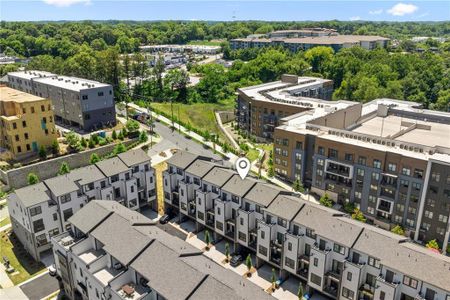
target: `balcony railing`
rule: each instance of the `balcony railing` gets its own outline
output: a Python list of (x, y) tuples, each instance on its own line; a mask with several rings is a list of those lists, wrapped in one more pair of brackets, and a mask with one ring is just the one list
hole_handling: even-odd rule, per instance
[(324, 287), (323, 291), (335, 297), (337, 296), (337, 287), (335, 287), (331, 285), (328, 285)]
[(336, 281), (340, 281), (341, 277), (341, 274), (342, 272), (335, 270), (331, 270), (327, 272), (326, 275), (327, 276), (331, 279)]
[(382, 277), (384, 276), (379, 276), (378, 275), (377, 280), (386, 284), (394, 288), (396, 288), (400, 283), (401, 282), (393, 281), (388, 281), (384, 278)]
[(366, 283), (365, 283), (361, 285), (359, 290), (364, 294), (370, 297), (373, 297), (375, 289), (376, 288)]
[(302, 277), (306, 279), (308, 278), (309, 269), (307, 268), (300, 268), (297, 270), (297, 274)]

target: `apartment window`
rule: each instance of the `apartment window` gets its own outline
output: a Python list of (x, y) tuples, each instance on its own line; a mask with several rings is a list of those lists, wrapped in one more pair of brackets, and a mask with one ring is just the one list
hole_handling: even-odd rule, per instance
[(411, 219), (407, 219), (406, 222), (407, 226), (412, 227), (414, 227), (415, 223), (415, 221)]
[(360, 168), (357, 168), (357, 174), (358, 176), (362, 176), (363, 177), (365, 173), (365, 170)]
[(417, 191), (420, 191), (421, 187), (421, 184), (416, 182), (413, 182), (412, 184), (412, 188)]
[(362, 156), (359, 156), (358, 159), (358, 164), (362, 165), (366, 165), (366, 159), (367, 161), (366, 157)]
[(261, 239), (265, 239), (265, 231), (261, 231), (260, 234)]
[(299, 149), (301, 150), (303, 147), (303, 143), (302, 142), (296, 141), (296, 147), (294, 148)]
[(373, 172), (372, 175), (372, 180), (378, 181), (380, 177), (380, 174), (376, 172)]
[(350, 283), (352, 279), (352, 273), (351, 272), (347, 272), (347, 279)]
[(351, 162), (353, 162), (353, 154), (345, 153), (345, 160)]
[(431, 225), (429, 223), (423, 222), (422, 221), (421, 227), (422, 229), (428, 231), (430, 229)]
[(311, 273), (310, 280), (313, 283), (319, 286), (321, 286), (321, 277), (313, 273)]
[(98, 96), (103, 96), (104, 94), (104, 92), (98, 92)]
[(444, 235), (445, 233), (445, 228), (437, 227), (436, 229), (436, 233), (440, 235)]
[(316, 268), (318, 265), (318, 258), (315, 257), (313, 261), (313, 264)]
[(33, 216), (38, 215), (42, 213), (41, 206), (37, 206), (37, 207), (30, 208), (30, 216)]
[(302, 154), (300, 153), (295, 153), (295, 158), (297, 161), (301, 161), (302, 157)]
[(418, 281), (408, 276), (404, 275), (403, 281), (403, 285), (404, 284), (415, 289), (417, 289)]
[(197, 212), (197, 215), (198, 219), (203, 220), (204, 220), (204, 213), (202, 212)]
[(322, 159), (317, 159), (317, 165), (320, 166), (324, 166), (324, 160)]
[(402, 204), (397, 203), (396, 206), (397, 213), (398, 212), (403, 212), (404, 210), (404, 205)]
[(33, 106), (31, 108), (31, 113), (35, 113), (35, 110)]
[(43, 220), (44, 219), (39, 219), (34, 221), (33, 222), (33, 227), (34, 233), (35, 233), (45, 230), (45, 226)]
[(414, 177), (419, 178), (423, 178), (423, 170), (419, 169), (415, 169), (414, 172)]
[(64, 194), (66, 195), (62, 195), (60, 198), (61, 203), (66, 203), (71, 201), (71, 197), (70, 194)]
[(401, 224), (403, 222), (403, 218), (401, 216), (395, 215), (394, 217), (394, 221), (399, 224)]
[(239, 231), (238, 233), (238, 237), (241, 241), (246, 242), (246, 234), (242, 233), (244, 232)]
[(278, 155), (282, 154), (281, 153), (281, 148), (275, 148), (275, 153)]
[(344, 287), (342, 289), (342, 297), (346, 298), (347, 299), (354, 299), (354, 293), (353, 291), (348, 289)]
[(44, 112), (45, 112), (45, 106), (43, 105), (41, 105), (41, 111)]
[(447, 223), (448, 219), (448, 216), (440, 214), (438, 218), (440, 222), (442, 222)]
[(312, 239), (316, 239), (316, 234), (314, 234), (314, 231), (312, 229), (306, 228), (306, 236), (312, 238)]
[(65, 221), (67, 221), (73, 214), (72, 208), (70, 208), (63, 211), (64, 222)]
[(30, 152), (31, 148), (30, 144), (26, 144), (26, 148), (28, 152), (29, 150)]
[(288, 155), (288, 151), (283, 149), (282, 152), (282, 156), (287, 157)]
[(279, 225), (285, 228), (287, 227), (287, 221), (284, 219), (280, 218), (279, 217), (277, 221), (278, 225)]
[(295, 267), (295, 261), (292, 259), (288, 257), (285, 257), (285, 266), (290, 267), (288, 268), (294, 269)]
[(407, 188), (409, 186), (409, 182), (408, 180), (400, 179), (400, 186)]
[(377, 159), (374, 159), (373, 162), (373, 167), (377, 169), (381, 169), (381, 161)]
[(368, 265), (372, 266), (376, 268), (380, 268), (380, 263), (379, 259), (377, 259), (373, 257), (369, 256), (368, 259)]
[(402, 170), (402, 174), (408, 176), (412, 175), (411, 174), (411, 170), (409, 168), (403, 167)]
[(290, 242), (288, 242), (288, 251), (292, 251), (292, 243)]
[(436, 182), (439, 182), (440, 180), (440, 173), (434, 172), (432, 172), (431, 177), (432, 180)]
[(119, 176), (118, 175), (115, 175), (111, 176), (111, 182), (113, 183), (118, 181), (119, 180)]
[(87, 100), (88, 99), (88, 95), (82, 95), (82, 100)]
[(100, 186), (102, 189), (106, 187), (106, 182), (105, 181), (101, 181), (100, 184)]
[(328, 151), (328, 156), (331, 158), (338, 158), (338, 151), (335, 149), (330, 148)]
[(344, 247), (340, 245), (335, 243), (333, 248), (334, 252), (340, 253), (340, 254), (344, 255), (345, 253), (345, 249)]
[(59, 230), (60, 229), (56, 228), (54, 229), (53, 229), (49, 231), (48, 230), (49, 237), (51, 237), (59, 234)]
[(57, 218), (57, 213), (54, 213), (53, 216), (53, 220), (56, 221), (57, 221), (58, 217)]
[[(134, 186), (131, 186), (130, 188), (130, 192), (133, 193), (134, 193)], [(183, 190), (181, 190), (181, 196), (183, 196)]]
[(15, 141), (19, 141), (20, 140), (19, 135), (15, 135)]
[(317, 175), (319, 176), (323, 176), (323, 170), (321, 169), (317, 169), (316, 172)]
[(22, 121), (22, 125), (24, 129), (25, 127), (26, 129), (27, 125), (26, 121)]
[(325, 151), (324, 147), (319, 146), (318, 149), (318, 154), (321, 155), (325, 155)]
[(26, 114), (26, 108), (24, 106), (22, 109), (23, 114)]
[(17, 129), (17, 124), (14, 122), (12, 123), (13, 129)]
[(354, 196), (356, 199), (361, 199), (362, 195), (362, 193), (360, 192), (355, 191)]
[(430, 219), (434, 218), (433, 217), (433, 212), (427, 210), (426, 209), (424, 214), (425, 216), (426, 217)]
[(36, 236), (36, 240), (38, 248), (40, 246), (46, 245), (48, 242), (46, 236), (46, 235), (44, 232), (43, 234)]
[(391, 172), (396, 172), (396, 166), (397, 168), (396, 164), (392, 163), (389, 163), (388, 166), (388, 170)]
[(261, 255), (266, 256), (267, 256), (267, 248), (261, 245), (260, 244), (258, 250)]

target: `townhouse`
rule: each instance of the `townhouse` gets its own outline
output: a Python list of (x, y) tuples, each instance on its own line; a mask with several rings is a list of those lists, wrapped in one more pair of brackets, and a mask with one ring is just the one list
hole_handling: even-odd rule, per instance
[(0, 157), (5, 160), (14, 159), (18, 159), (37, 154), (41, 146), (47, 148), (51, 146), (58, 136), (55, 128), (54, 115), (50, 100), (4, 86), (0, 86), (0, 147), (9, 151), (2, 151)]
[(8, 83), (10, 87), (41, 97), (51, 99), (56, 121), (88, 131), (100, 129), (106, 126), (114, 126), (116, 123), (113, 89), (111, 85), (86, 79), (59, 75), (42, 71), (28, 70), (8, 73)]
[[(410, 242), (408, 237), (397, 235), (374, 226), (353, 220), (345, 213), (304, 200), (289, 192), (249, 177), (243, 180), (237, 177), (235, 171), (189, 153), (179, 152), (168, 160), (168, 170), (164, 176), (168, 178), (173, 175), (170, 185), (164, 185), (165, 198), (164, 207), (179, 215), (179, 221), (190, 220), (195, 222), (197, 231), (205, 229), (212, 232), (215, 242), (226, 239), (235, 251), (242, 249), (252, 252), (256, 255), (256, 267), (268, 264), (277, 270), (280, 278), (294, 277), (306, 283), (307, 290), (311, 292), (316, 291), (334, 299), (378, 299), (407, 300), (411, 299), (450, 300), (450, 258)], [(193, 211), (181, 209), (182, 197), (178, 203), (178, 209), (168, 202), (172, 193), (184, 194), (193, 204)], [(188, 182), (190, 193), (183, 192), (183, 182)], [(178, 187), (178, 191), (173, 190), (172, 187)]]
[(71, 299), (112, 299), (212, 299), (274, 299), (254, 284), (243, 279), (237, 274), (224, 268), (202, 254), (202, 251), (157, 227), (151, 220), (136, 212), (111, 201), (96, 201), (92, 201), (70, 218), (71, 230), (52, 238), (53, 250), (57, 271), (63, 284), (66, 295)]
[(35, 260), (39, 261), (42, 254), (51, 248), (50, 240), (52, 236), (66, 231), (71, 227), (67, 220), (81, 208), (93, 199), (113, 200), (133, 210), (139, 210), (145, 207), (156, 209), (156, 192), (154, 171), (150, 166), (150, 158), (142, 149), (125, 152), (116, 157), (101, 161), (96, 164), (76, 169), (67, 174), (48, 179), (35, 185), (25, 187), (17, 190), (8, 196), (8, 207), (13, 231), (25, 248)]
[(397, 224), (401, 225), (410, 237), (423, 243), (435, 238), (444, 252), (448, 246), (450, 233), (450, 113), (422, 110), (417, 103), (390, 99), (377, 99), (365, 104), (354, 103), (332, 112), (321, 112), (316, 110), (314, 114), (300, 113), (284, 119), (283, 124), (274, 130), (274, 172), (289, 181), (299, 180), (314, 193), (322, 196), (325, 192), (339, 205), (352, 205), (358, 208), (366, 215), (368, 222), (389, 230)]

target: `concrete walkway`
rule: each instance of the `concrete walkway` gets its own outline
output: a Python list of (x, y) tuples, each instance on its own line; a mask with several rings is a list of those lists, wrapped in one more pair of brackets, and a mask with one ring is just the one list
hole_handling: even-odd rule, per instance
[[(4, 289), (9, 288), (14, 286), (13, 282), (12, 282), (8, 276), (4, 265), (2, 264), (0, 264), (0, 286)], [(1, 296), (0, 299), (2, 299)]]
[(234, 148), (238, 150), (239, 149), (239, 145), (238, 144), (234, 139), (232, 135), (227, 131), (222, 122), (219, 112), (215, 112), (215, 117), (218, 125), (222, 132), (226, 135), (228, 139), (231, 143)]

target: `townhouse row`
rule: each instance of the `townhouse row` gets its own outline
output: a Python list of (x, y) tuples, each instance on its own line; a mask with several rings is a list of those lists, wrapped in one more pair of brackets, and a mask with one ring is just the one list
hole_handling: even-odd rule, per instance
[(109, 300), (192, 299), (255, 299), (268, 300), (273, 298), (256, 285), (230, 270), (224, 268), (207, 257), (202, 255), (202, 251), (157, 227), (154, 222), (137, 212), (111, 201), (95, 201), (89, 203), (68, 220), (72, 230), (52, 238), (53, 250), (57, 272), (61, 279), (66, 295), (71, 299)]
[(69, 218), (87, 203), (93, 199), (99, 199), (112, 200), (133, 210), (139, 210), (145, 207), (156, 208), (156, 188), (154, 171), (150, 164), (150, 158), (143, 150), (139, 149), (122, 153), (115, 157), (103, 160), (95, 164), (73, 170), (67, 174), (54, 177), (30, 186), (18, 189), (8, 197), (8, 208), (13, 231), (26, 250), (35, 260), (39, 261), (43, 253), (51, 249), (50, 238), (70, 228)]
[(396, 235), (370, 225), (353, 220), (343, 213), (301, 199), (289, 192), (252, 178), (241, 179), (235, 171), (214, 163), (207, 159), (187, 152), (178, 152), (168, 160), (168, 169), (163, 173), (164, 207), (167, 213), (178, 215), (180, 221), (190, 220), (195, 223), (197, 231), (205, 229), (212, 232), (215, 240), (226, 239), (236, 252), (241, 249), (248, 250), (256, 254), (256, 267), (266, 263), (279, 270), (279, 276), (283, 278), (293, 276), (307, 283), (308, 289), (318, 291), (334, 299), (362, 299), (405, 300), (413, 299), (450, 300), (450, 259), (411, 242), (407, 237)]

